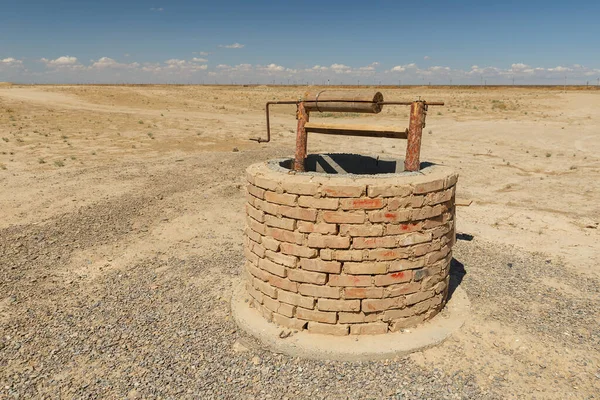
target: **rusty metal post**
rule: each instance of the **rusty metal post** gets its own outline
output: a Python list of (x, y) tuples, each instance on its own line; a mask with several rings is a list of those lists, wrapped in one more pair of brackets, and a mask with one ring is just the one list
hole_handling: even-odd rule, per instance
[(300, 172), (305, 172), (305, 161), (307, 154), (307, 133), (305, 128), (305, 124), (309, 121), (309, 113), (310, 112), (306, 111), (304, 103), (300, 102), (297, 108), (297, 125), (296, 146), (294, 166), (294, 170)]
[(405, 171), (420, 171), (420, 151), (421, 147), (422, 131), (425, 125), (425, 117), (427, 106), (424, 101), (416, 101), (411, 104), (410, 119), (407, 141), (407, 147), (405, 161)]

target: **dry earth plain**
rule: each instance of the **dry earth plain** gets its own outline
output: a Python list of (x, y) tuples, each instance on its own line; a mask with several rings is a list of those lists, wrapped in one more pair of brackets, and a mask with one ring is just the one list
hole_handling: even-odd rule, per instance
[[(600, 91), (535, 88), (381, 88), (386, 100), (444, 100), (447, 106), (430, 109), (423, 138), (423, 160), (449, 165), (460, 171), (457, 199), (473, 203), (456, 211), (459, 237), (454, 251), (455, 265), (463, 265), (461, 285), (472, 302), (472, 314), (461, 331), (439, 346), (404, 358), (357, 363), (310, 361), (270, 353), (237, 329), (228, 311), (231, 294), (241, 278), (244, 192), (242, 171), (252, 163), (293, 153), (295, 122), (291, 105), (274, 109), (272, 143), (260, 144), (246, 139), (265, 134), (264, 103), (269, 100), (298, 98), (306, 88), (167, 86), (32, 86), (4, 85), (0, 87), (0, 398), (363, 398), (600, 399)], [(313, 135), (309, 137), (309, 152), (333, 151), (403, 156), (405, 141)], [(312, 120), (408, 125), (408, 108), (389, 107), (376, 116), (324, 114)]]

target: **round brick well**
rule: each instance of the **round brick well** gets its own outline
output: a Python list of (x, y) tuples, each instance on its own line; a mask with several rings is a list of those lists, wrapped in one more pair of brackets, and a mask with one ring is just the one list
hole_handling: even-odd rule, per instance
[(420, 172), (402, 172), (402, 160), (343, 154), (314, 154), (306, 159), (307, 173), (297, 173), (290, 170), (292, 159), (275, 160), (251, 165), (247, 170), (247, 225), (245, 243), (246, 265), (246, 286), (251, 304), (269, 321), (283, 327), (328, 335), (369, 334), (383, 334), (415, 326), (433, 317), (444, 307), (448, 293), (449, 271), (454, 240), (455, 190), (458, 175), (448, 167), (424, 163)]

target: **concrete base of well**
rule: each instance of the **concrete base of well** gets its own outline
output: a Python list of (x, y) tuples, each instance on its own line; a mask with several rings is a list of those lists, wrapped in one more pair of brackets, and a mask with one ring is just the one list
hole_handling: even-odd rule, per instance
[(444, 309), (432, 319), (416, 327), (399, 332), (376, 335), (365, 335), (333, 336), (302, 332), (293, 332), (289, 337), (281, 338), (291, 332), (288, 328), (279, 327), (269, 322), (254, 308), (249, 306), (249, 297), (243, 283), (233, 293), (231, 305), (233, 317), (240, 328), (247, 333), (256, 338), (267, 348), (274, 352), (307, 359), (351, 361), (386, 359), (423, 350), (441, 343), (453, 333), (462, 327), (469, 313), (470, 303), (464, 291), (459, 287), (454, 290)]

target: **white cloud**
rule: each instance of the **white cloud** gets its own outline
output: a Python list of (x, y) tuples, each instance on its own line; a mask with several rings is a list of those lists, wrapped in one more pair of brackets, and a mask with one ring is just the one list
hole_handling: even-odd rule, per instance
[(77, 64), (78, 60), (77, 57), (67, 56), (61, 56), (56, 59), (52, 60), (47, 59), (42, 57), (41, 61), (45, 63), (48, 66), (60, 66), (73, 65)]
[(270, 64), (265, 66), (260, 69), (262, 69), (269, 72), (280, 72), (285, 71), (285, 67), (272, 63)]
[(424, 56), (424, 60), (429, 60), (430, 58), (430, 56), (426, 56), (428, 55)]
[(398, 66), (394, 66), (390, 71), (395, 72), (403, 72), (407, 69), (403, 66), (399, 65)]
[(376, 67), (380, 65), (380, 63), (378, 62), (374, 62), (370, 64), (370, 65), (362, 67), (359, 68), (360, 71), (364, 71), (368, 72), (371, 71), (375, 71)]
[(118, 68), (130, 69), (134, 69), (139, 68), (140, 64), (136, 62), (127, 64), (118, 62), (111, 58), (107, 57), (102, 57), (96, 61), (92, 60), (92, 63), (89, 68), (92, 69)]
[(218, 69), (231, 69), (231, 66), (230, 66), (226, 64), (220, 64), (215, 67)]
[(13, 66), (22, 65), (22, 60), (18, 60), (12, 57), (7, 57), (9, 58), (1, 59), (0, 58), (0, 63), (5, 64), (3, 65)]
[(193, 57), (191, 61), (197, 63), (204, 63), (208, 62), (208, 60), (203, 58), (201, 58)]
[(150, 11), (159, 12), (163, 12), (164, 10), (164, 8), (160, 7), (161, 8), (156, 8), (152, 7), (154, 8), (150, 8)]
[(228, 45), (219, 45), (219, 47), (231, 49), (240, 49), (246, 47), (244, 46), (246, 45), (235, 42), (237, 43), (235, 43)]
[(210, 53), (202, 51), (200, 52), (192, 52), (192, 54), (196, 54), (202, 56), (208, 56)]

